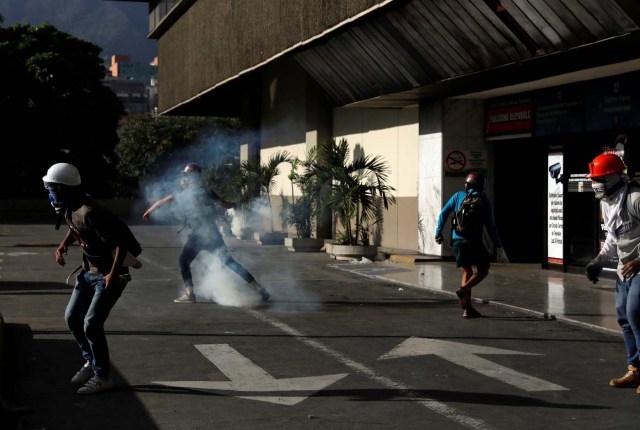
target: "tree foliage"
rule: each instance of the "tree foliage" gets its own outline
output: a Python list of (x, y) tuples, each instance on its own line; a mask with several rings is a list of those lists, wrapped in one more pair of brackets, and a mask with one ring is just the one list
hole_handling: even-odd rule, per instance
[[(124, 113), (122, 104), (111, 90), (104, 86), (102, 81), (106, 73), (99, 47), (60, 31), (48, 24), (35, 26), (15, 24), (9, 27), (0, 26), (0, 112), (3, 124), (3, 146), (12, 148), (3, 157), (2, 178), (13, 185), (0, 190), (1, 197), (42, 197), (42, 177), (50, 165), (59, 162), (71, 162), (79, 168), (86, 189), (97, 196), (110, 194), (109, 179), (114, 176), (113, 151), (116, 143), (118, 122)], [(15, 136), (15, 140), (9, 140), (8, 136)]]
[(305, 175), (308, 179), (318, 178), (324, 186), (329, 187), (329, 191), (321, 200), (321, 207), (330, 209), (343, 230), (337, 233), (336, 238), (340, 244), (351, 245), (369, 245), (371, 228), (382, 221), (382, 208), (387, 209), (390, 204), (395, 204), (396, 200), (392, 193), (396, 190), (387, 184), (388, 180), (389, 167), (387, 162), (381, 157), (358, 153), (351, 157), (351, 151), (345, 138), (337, 142), (333, 141), (329, 144), (318, 147), (318, 155), (310, 162)]
[[(323, 184), (323, 178), (318, 169), (312, 170), (317, 165), (318, 159), (318, 147), (314, 146), (308, 150), (303, 161), (296, 157), (291, 162), (291, 170), (288, 177), (292, 184), (292, 203), (288, 206), (288, 210), (286, 218), (287, 223), (295, 227), (297, 237), (302, 238), (310, 238), (316, 223), (316, 218), (319, 214), (322, 197)], [(293, 195), (293, 185), (297, 185), (300, 190), (302, 195), (296, 200)]]
[(141, 181), (152, 182), (164, 175), (169, 171), (174, 172), (189, 162), (197, 162), (203, 166), (218, 166), (217, 169), (232, 161), (238, 162), (239, 155), (238, 138), (239, 123), (236, 119), (224, 118), (165, 116), (155, 116), (148, 113), (132, 117), (119, 131), (120, 139), (115, 150), (118, 160), (119, 181), (122, 185), (120, 191), (120, 195), (135, 196)]
[[(276, 184), (276, 177), (280, 174), (279, 165), (283, 163), (290, 163), (292, 159), (288, 151), (278, 151), (270, 156), (266, 162), (247, 160), (243, 162), (240, 167), (242, 189), (243, 203), (246, 207), (254, 198), (261, 196), (266, 198), (269, 208), (272, 209), (270, 195)], [(273, 219), (270, 217), (270, 224), (271, 230), (273, 233)]]

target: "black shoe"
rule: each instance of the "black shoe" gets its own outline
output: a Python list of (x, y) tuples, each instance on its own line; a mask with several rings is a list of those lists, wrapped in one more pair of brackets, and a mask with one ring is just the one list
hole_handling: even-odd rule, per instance
[(472, 318), (478, 318), (482, 317), (482, 314), (474, 308), (470, 306), (464, 311), (463, 316), (465, 318), (471, 319)]
[(467, 288), (460, 288), (455, 292), (459, 299), (459, 304), (461, 309), (466, 309), (469, 305), (470, 298), (467, 292)]

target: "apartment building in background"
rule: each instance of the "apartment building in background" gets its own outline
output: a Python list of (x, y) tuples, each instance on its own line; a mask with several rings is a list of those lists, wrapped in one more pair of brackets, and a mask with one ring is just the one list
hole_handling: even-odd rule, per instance
[(133, 115), (145, 113), (156, 113), (157, 108), (158, 81), (157, 77), (158, 61), (157, 57), (150, 63), (134, 62), (129, 55), (112, 55), (107, 77), (103, 83), (113, 91), (122, 102), (125, 110), (128, 115)]

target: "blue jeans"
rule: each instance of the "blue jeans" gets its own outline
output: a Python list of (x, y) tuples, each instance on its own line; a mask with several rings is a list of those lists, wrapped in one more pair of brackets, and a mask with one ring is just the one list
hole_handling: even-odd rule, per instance
[(101, 377), (108, 377), (110, 368), (108, 347), (104, 330), (104, 324), (112, 308), (120, 296), (126, 284), (112, 284), (109, 289), (104, 289), (105, 283), (103, 275), (90, 273), (83, 270), (76, 276), (76, 283), (65, 311), (65, 319), (70, 330), (78, 345), (85, 360), (89, 362), (95, 374)]
[(627, 364), (631, 365), (635, 367), (640, 367), (640, 275), (637, 275), (630, 279), (623, 280), (618, 277), (616, 283), (616, 292), (615, 296), (617, 320), (622, 330), (624, 341), (627, 351)]
[(207, 236), (191, 233), (188, 238), (179, 257), (179, 267), (185, 287), (193, 288), (192, 271), (191, 273), (190, 265), (196, 258), (200, 252), (206, 251), (220, 259), (220, 261), (244, 279), (247, 283), (251, 283), (255, 278), (239, 263), (232, 257), (222, 238), (219, 234), (215, 235)]

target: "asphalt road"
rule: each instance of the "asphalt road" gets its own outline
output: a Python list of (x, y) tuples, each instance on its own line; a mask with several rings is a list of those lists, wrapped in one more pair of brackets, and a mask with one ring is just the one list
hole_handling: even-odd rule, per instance
[(89, 397), (78, 395), (68, 381), (83, 362), (62, 318), (71, 287), (64, 280), (80, 261), (79, 249), (71, 249), (68, 267), (61, 268), (53, 261), (53, 249), (62, 236), (49, 225), (0, 225), (0, 312), (8, 324), (20, 330), (15, 396), (16, 404), (29, 409), (0, 428), (41, 429), (419, 429), (638, 429), (638, 396), (633, 389), (608, 388), (608, 379), (624, 374), (624, 345), (619, 337), (490, 305), (477, 305), (485, 318), (465, 320), (452, 297), (361, 277), (330, 267), (338, 263), (322, 253), (290, 253), (282, 246), (263, 246), (233, 239), (227, 240), (233, 255), (271, 291), (272, 301), (263, 304), (235, 275), (214, 266), (213, 275), (202, 267), (214, 259), (204, 255), (196, 261), (196, 291), (201, 302), (194, 304), (173, 304), (181, 289), (177, 261), (183, 238), (174, 226), (133, 225), (133, 229), (143, 245), (143, 268), (133, 273), (133, 278), (106, 323), (116, 389)]

